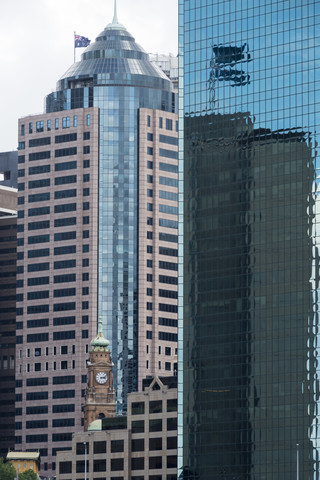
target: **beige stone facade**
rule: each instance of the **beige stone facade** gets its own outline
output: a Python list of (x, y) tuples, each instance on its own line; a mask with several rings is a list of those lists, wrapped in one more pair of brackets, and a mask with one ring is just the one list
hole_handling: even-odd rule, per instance
[(18, 188), (19, 194), (18, 216), (17, 305), (17, 321), (22, 327), (17, 331), (16, 370), (16, 407), (17, 411), (16, 450), (26, 450), (39, 449), (41, 456), (41, 470), (45, 472), (55, 468), (52, 464), (57, 450), (70, 445), (73, 431), (81, 430), (83, 423), (83, 397), (87, 381), (86, 361), (88, 356), (88, 344), (96, 333), (97, 318), (98, 172), (98, 108), (89, 108), (32, 116), (20, 119), (19, 124)]
[(149, 375), (154, 376), (173, 375), (176, 370), (177, 337), (178, 275), (178, 245), (177, 241), (178, 229), (178, 146), (177, 115), (159, 110), (140, 109), (139, 114), (140, 133), (139, 138), (139, 300), (139, 337), (138, 368), (139, 390), (142, 386), (142, 380)]
[[(157, 377), (146, 381), (143, 392), (128, 394), (128, 416), (101, 420), (103, 431), (90, 431), (73, 434), (72, 451), (58, 452), (57, 463), (56, 480), (176, 480), (177, 476), (177, 386), (176, 377)], [(85, 460), (87, 460), (87, 466), (85, 470)]]

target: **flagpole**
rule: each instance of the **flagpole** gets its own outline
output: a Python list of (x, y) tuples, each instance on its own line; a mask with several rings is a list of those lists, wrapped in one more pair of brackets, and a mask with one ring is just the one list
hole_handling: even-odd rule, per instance
[(76, 55), (75, 51), (76, 53), (75, 46), (75, 37), (76, 33), (74, 30), (74, 37), (73, 41), (74, 49), (74, 64), (76, 60)]

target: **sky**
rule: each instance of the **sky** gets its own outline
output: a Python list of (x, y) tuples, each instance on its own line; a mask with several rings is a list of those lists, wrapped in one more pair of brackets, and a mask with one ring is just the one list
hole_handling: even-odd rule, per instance
[[(44, 113), (44, 97), (55, 90), (57, 80), (66, 72), (73, 62), (74, 57), (73, 40), (74, 32), (87, 37), (92, 41), (101, 33), (107, 24), (112, 22), (114, 5), (114, 0), (1, 0), (0, 23), (0, 153), (17, 149), (17, 128), (18, 118), (31, 114)], [(149, 53), (177, 54), (178, 48), (178, 0), (117, 0), (117, 14), (119, 23), (123, 24), (141, 46)], [(78, 48), (76, 52), (76, 59), (80, 60), (81, 53), (85, 50)]]

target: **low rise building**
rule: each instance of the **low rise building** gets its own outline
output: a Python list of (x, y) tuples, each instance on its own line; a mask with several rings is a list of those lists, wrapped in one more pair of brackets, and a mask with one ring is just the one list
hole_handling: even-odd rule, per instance
[(95, 419), (90, 425), (87, 431), (73, 434), (72, 451), (61, 451), (57, 453), (57, 461), (56, 480), (173, 480), (177, 479), (177, 377), (156, 377), (145, 379), (143, 383), (143, 392), (128, 394), (128, 416)]

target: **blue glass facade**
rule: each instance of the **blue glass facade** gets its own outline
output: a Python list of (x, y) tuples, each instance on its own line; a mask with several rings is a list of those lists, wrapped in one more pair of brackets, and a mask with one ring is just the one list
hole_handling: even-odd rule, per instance
[(99, 125), (99, 273), (98, 314), (102, 316), (104, 335), (110, 340), (114, 365), (114, 386), (117, 393), (119, 410), (125, 405), (127, 394), (137, 389), (138, 297), (138, 255), (137, 251), (138, 205), (138, 111), (141, 107), (172, 112), (176, 111), (175, 98), (171, 83), (161, 70), (149, 62), (148, 56), (122, 25), (114, 23), (109, 25), (85, 51), (80, 62), (74, 64), (58, 82), (57, 91), (47, 96), (46, 104), (47, 112), (51, 112), (91, 106), (99, 107), (100, 116)]
[(184, 232), (183, 309), (179, 345), (184, 347), (180, 362), (180, 412), (179, 417), (180, 479), (264, 479), (319, 479), (319, 309), (318, 192), (319, 158), (317, 151), (319, 122), (320, 3), (312, 0), (180, 0), (180, 39), (181, 85), (184, 89), (180, 107), (180, 124), (184, 131), (184, 157), (181, 163), (184, 181)]

